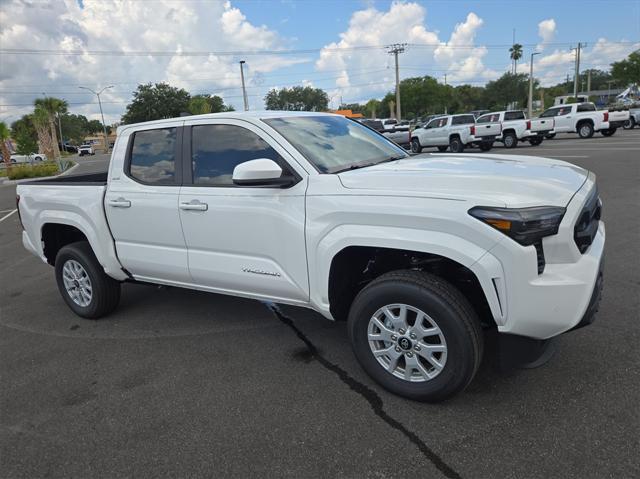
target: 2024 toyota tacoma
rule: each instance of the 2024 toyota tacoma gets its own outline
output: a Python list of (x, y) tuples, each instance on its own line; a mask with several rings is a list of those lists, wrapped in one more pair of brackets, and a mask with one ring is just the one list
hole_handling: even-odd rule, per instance
[(562, 161), (534, 157), (481, 154), (409, 154), (374, 131), (346, 118), (330, 114), (291, 112), (234, 112), (171, 119), (120, 127), (107, 174), (77, 176), (19, 184), (17, 191), (25, 247), (53, 267), (62, 298), (78, 316), (97, 319), (112, 312), (118, 304), (121, 282), (132, 281), (183, 287), (311, 308), (330, 319), (345, 320), (356, 357), (371, 377), (389, 390), (412, 399), (438, 402), (462, 390), (473, 378), (483, 356), (484, 330), (492, 330), (517, 349), (543, 350), (548, 339), (591, 322), (600, 298), (605, 231), (594, 174)]

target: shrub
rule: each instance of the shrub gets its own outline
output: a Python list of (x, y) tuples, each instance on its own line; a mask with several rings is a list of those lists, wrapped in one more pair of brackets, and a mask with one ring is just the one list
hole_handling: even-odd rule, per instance
[(57, 163), (53, 162), (45, 162), (35, 165), (29, 165), (11, 166), (7, 171), (8, 179), (13, 180), (28, 178), (37, 178), (57, 175), (60, 171)]

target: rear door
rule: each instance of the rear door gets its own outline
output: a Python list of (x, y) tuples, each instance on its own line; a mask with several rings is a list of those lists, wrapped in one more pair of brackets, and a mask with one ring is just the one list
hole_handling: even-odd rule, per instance
[[(284, 148), (257, 126), (242, 120), (188, 120), (184, 135), (185, 179), (179, 201), (180, 215), (188, 249), (189, 269), (193, 283), (215, 290), (258, 297), (280, 298), (290, 301), (307, 301), (309, 296), (304, 228), (305, 224), (305, 194), (307, 182), (300, 173), (300, 167)], [(232, 180), (233, 169), (240, 163), (258, 158), (270, 158), (299, 179), (295, 185), (286, 188), (235, 186)]]
[(189, 276), (186, 246), (179, 217), (178, 203), (182, 173), (179, 159), (181, 146), (183, 121), (177, 120), (136, 131), (129, 136), (124, 147), (127, 151), (115, 151), (111, 162), (122, 162), (113, 165), (111, 174), (105, 199), (105, 211), (115, 242), (117, 254), (122, 265), (137, 279), (164, 282), (189, 282)]

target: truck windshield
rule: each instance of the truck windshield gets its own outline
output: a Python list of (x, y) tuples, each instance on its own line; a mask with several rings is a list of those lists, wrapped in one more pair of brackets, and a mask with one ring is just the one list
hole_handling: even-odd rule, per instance
[(273, 128), (284, 137), (310, 162), (322, 173), (334, 173), (366, 166), (370, 166), (381, 162), (404, 158), (409, 156), (405, 151), (381, 135), (365, 127), (354, 121), (338, 116), (322, 115), (324, 116), (298, 116), (264, 119), (263, 121)]

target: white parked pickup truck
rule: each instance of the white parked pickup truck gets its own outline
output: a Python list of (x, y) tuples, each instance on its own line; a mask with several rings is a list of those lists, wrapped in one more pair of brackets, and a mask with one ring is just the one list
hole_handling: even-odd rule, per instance
[(519, 141), (527, 141), (533, 146), (540, 145), (546, 135), (553, 133), (554, 124), (554, 120), (549, 118), (531, 119), (527, 119), (523, 110), (512, 110), (510, 111), (501, 111), (488, 113), (482, 116), (477, 119), (477, 124), (493, 123), (497, 122), (501, 124), (501, 133), (496, 139), (496, 141), (502, 142), (506, 148), (515, 148)]
[(577, 103), (551, 107), (545, 111), (540, 116), (541, 119), (547, 118), (555, 120), (554, 130), (555, 131), (545, 136), (552, 139), (556, 133), (577, 133), (582, 138), (591, 138), (595, 132), (599, 131), (604, 136), (610, 136), (614, 134), (618, 127), (622, 127), (629, 118), (629, 111), (615, 111), (597, 110), (593, 103), (587, 102), (585, 103)]
[(487, 151), (491, 149), (496, 138), (500, 133), (500, 123), (488, 123), (477, 125), (474, 114), (461, 114), (457, 115), (445, 115), (433, 119), (423, 126), (415, 129), (411, 134), (411, 151), (418, 154), (426, 147), (437, 147), (442, 153), (448, 149), (454, 153), (462, 153), (467, 146), (479, 146), (482, 151)]
[(415, 400), (440, 401), (462, 390), (473, 378), (482, 358), (485, 332), (498, 331), (498, 346), (512, 352), (514, 364), (536, 363), (547, 356), (551, 338), (592, 322), (600, 298), (605, 231), (594, 173), (561, 161), (526, 156), (409, 154), (371, 129), (336, 114), (270, 111), (266, 112), (231, 112), (170, 119), (120, 127), (107, 174), (64, 177), (19, 184), (16, 191), (25, 247), (54, 268), (59, 291), (69, 308), (84, 318), (100, 318), (112, 312), (119, 303), (121, 283), (129, 281), (175, 286), (312, 308), (328, 319), (348, 320), (348, 331), (356, 357), (372, 378), (391, 391)]

